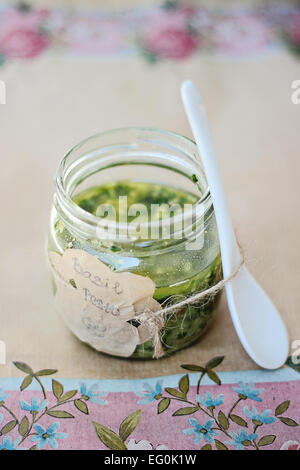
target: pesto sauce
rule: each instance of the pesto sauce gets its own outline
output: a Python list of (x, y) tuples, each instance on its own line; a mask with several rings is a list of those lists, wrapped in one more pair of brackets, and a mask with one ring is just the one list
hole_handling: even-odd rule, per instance
[[(56, 234), (66, 249), (68, 245), (90, 251), (115, 270), (119, 271), (126, 270), (134, 273), (151, 277), (157, 286), (153, 297), (164, 305), (181, 300), (184, 296), (188, 296), (208, 288), (218, 282), (221, 277), (221, 261), (219, 252), (214, 255), (208, 265), (203, 266), (200, 255), (186, 251), (182, 248), (167, 255), (149, 257), (135, 265), (126, 264), (122, 267), (123, 258), (130, 261), (131, 257), (122, 257), (122, 249), (117, 245), (110, 245), (110, 254), (104, 253), (99, 240), (94, 241), (90, 240), (87, 248), (87, 241), (74, 240), (60, 219), (55, 226)], [(120, 196), (127, 196), (127, 208), (136, 203), (146, 205), (149, 214), (151, 214), (151, 204), (160, 204), (177, 205), (183, 209), (185, 204), (195, 204), (198, 199), (196, 195), (173, 187), (152, 183), (121, 181), (87, 189), (76, 195), (73, 199), (76, 204), (91, 214), (98, 215), (97, 209), (103, 204), (109, 204), (113, 206), (118, 220), (120, 215), (118, 201)], [(211, 320), (219, 295), (212, 298), (206, 298), (197, 303), (183, 308), (167, 317), (165, 327), (161, 333), (162, 343), (166, 354), (170, 354), (189, 345), (197, 340), (203, 333)], [(141, 345), (138, 345), (132, 357), (137, 358), (151, 358), (153, 354), (153, 344), (151, 340)], [(204, 244), (205, 250), (210, 250), (212, 233), (208, 232)], [(139, 325), (138, 320), (131, 321), (135, 326)], [(158, 215), (160, 219), (164, 217), (164, 211)], [(127, 221), (131, 222), (132, 218), (128, 217)]]
[[(116, 222), (120, 222), (120, 210), (119, 197), (127, 197), (127, 208), (136, 204), (142, 204), (147, 209), (148, 219), (145, 217), (144, 221), (150, 221), (150, 215), (152, 221), (157, 219), (161, 220), (168, 216), (167, 207), (171, 207), (171, 215), (176, 215), (180, 210), (184, 210), (184, 206), (188, 204), (192, 205), (196, 203), (198, 198), (195, 194), (175, 188), (154, 183), (137, 182), (129, 181), (122, 181), (89, 188), (75, 196), (73, 200), (77, 205), (91, 214), (99, 216), (99, 209), (101, 205), (110, 205), (114, 208), (116, 216)], [(125, 214), (127, 224), (132, 222), (136, 216), (128, 216), (127, 211)], [(156, 213), (152, 210), (152, 205), (162, 205), (161, 210)], [(110, 214), (104, 216), (111, 220)]]

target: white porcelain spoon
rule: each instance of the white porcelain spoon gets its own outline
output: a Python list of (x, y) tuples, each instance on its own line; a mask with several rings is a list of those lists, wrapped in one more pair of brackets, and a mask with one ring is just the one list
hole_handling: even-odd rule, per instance
[[(236, 277), (225, 285), (227, 300), (233, 323), (240, 340), (247, 353), (258, 365), (266, 369), (276, 369), (284, 364), (288, 356), (289, 342), (286, 328), (277, 310), (267, 295), (249, 272), (244, 264)], [(216, 157), (213, 146), (205, 110), (199, 93), (192, 81), (188, 80), (182, 84), (181, 92), (186, 113), (202, 160), (214, 207), (218, 230), (222, 258), (223, 274), (225, 279), (235, 270), (242, 260), (234, 232), (228, 208)]]

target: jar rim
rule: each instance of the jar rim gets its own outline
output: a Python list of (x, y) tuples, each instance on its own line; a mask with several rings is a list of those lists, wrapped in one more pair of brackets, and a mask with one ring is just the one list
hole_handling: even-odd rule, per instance
[[(74, 145), (71, 149), (66, 152), (60, 161), (55, 177), (56, 191), (54, 198), (55, 205), (63, 219), (65, 221), (62, 213), (66, 213), (68, 217), (74, 224), (81, 224), (81, 234), (91, 235), (91, 231), (98, 227), (101, 220), (101, 218), (87, 211), (81, 207), (73, 200), (66, 187), (64, 179), (66, 170), (68, 170), (67, 163), (69, 157), (82, 148), (86, 144), (94, 139), (99, 139), (122, 132), (140, 132), (153, 133), (160, 136), (173, 138), (179, 142), (192, 146), (196, 154), (198, 154), (197, 144), (192, 139), (179, 133), (163, 129), (148, 127), (131, 126), (111, 129), (91, 135)], [(200, 158), (193, 156), (193, 161), (195, 168), (199, 170), (203, 179), (206, 184), (205, 190), (201, 196), (192, 206), (192, 210), (200, 210), (205, 214), (212, 206), (212, 201), (210, 192)], [(122, 223), (110, 221), (115, 225), (121, 226)], [(127, 240), (118, 238), (118, 242), (124, 243)], [(151, 226), (151, 222), (147, 221), (146, 224)], [(176, 214), (173, 218), (176, 223)], [(107, 225), (111, 222), (105, 221)], [(127, 242), (133, 240), (128, 238)], [(92, 230), (87, 230), (88, 226)]]

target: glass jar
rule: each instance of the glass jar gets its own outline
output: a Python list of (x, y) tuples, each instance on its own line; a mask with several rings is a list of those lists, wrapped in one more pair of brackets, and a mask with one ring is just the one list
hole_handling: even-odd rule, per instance
[[(208, 187), (195, 143), (186, 137), (167, 131), (144, 128), (125, 128), (94, 135), (75, 146), (64, 156), (57, 171), (54, 204), (51, 212), (48, 242), (48, 250), (51, 260), (55, 259), (56, 269), (51, 261), (55, 297), (60, 297), (58, 309), (75, 335), (98, 350), (112, 355), (136, 358), (152, 358), (154, 351), (152, 338), (140, 330), (139, 313), (124, 316), (117, 319), (114, 296), (117, 292), (121, 274), (130, 273), (128, 287), (129, 297), (137, 294), (130, 292), (142, 281), (148, 282), (145, 292), (162, 308), (211, 287), (221, 279), (220, 250), (213, 207)], [(166, 215), (141, 220), (129, 230), (129, 221), (95, 215), (89, 206), (95, 199), (94, 188), (105, 188), (104, 200), (111, 200), (110, 187), (114, 182), (114, 193), (122, 196), (120, 188), (126, 189), (130, 198), (137, 188), (150, 187), (148, 200), (161, 203), (160, 195), (177, 194), (189, 194), (193, 201), (181, 212), (171, 211)], [(216, 295), (176, 310), (166, 316), (159, 336), (166, 356), (193, 343), (203, 334), (212, 318), (219, 296)], [(70, 267), (70, 260), (64, 264), (62, 255), (80, 254), (93, 267), (89, 269), (73, 259), (77, 277), (90, 284), (81, 286), (85, 294), (85, 302), (75, 298), (79, 291), (77, 283), (67, 272)], [(113, 275), (117, 276), (111, 301), (108, 290), (104, 293), (106, 302), (101, 298), (101, 287), (104, 292), (103, 278), (107, 279), (105, 287), (110, 283)], [(87, 295), (87, 287), (91, 286), (91, 281), (99, 294)], [(62, 295), (58, 294), (57, 285), (63, 277), (62, 288), (66, 290)], [(91, 278), (93, 268), (97, 271), (97, 280), (102, 279), (101, 285)], [(88, 308), (94, 308), (93, 317), (85, 315)], [(132, 334), (137, 338), (136, 330), (140, 331), (137, 339), (132, 340)], [(92, 187), (90, 198), (80, 196), (88, 194)], [(94, 263), (99, 263), (100, 276)], [(143, 299), (143, 293), (139, 291), (137, 297)], [(164, 197), (164, 203), (172, 204)], [(110, 337), (108, 344), (106, 334)]]

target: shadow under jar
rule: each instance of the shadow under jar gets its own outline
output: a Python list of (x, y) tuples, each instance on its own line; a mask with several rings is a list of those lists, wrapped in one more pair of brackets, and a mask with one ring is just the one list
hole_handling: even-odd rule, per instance
[[(163, 308), (211, 287), (221, 279), (221, 264), (219, 244), (213, 207), (205, 176), (197, 155), (198, 151), (194, 142), (183, 136), (167, 131), (144, 128), (125, 128), (97, 134), (83, 141), (66, 154), (59, 166), (56, 179), (56, 191), (51, 215), (48, 242), (49, 257), (54, 256), (60, 261), (65, 253), (71, 250), (79, 250), (101, 261), (113, 273), (130, 273), (149, 278), (154, 282), (153, 297)], [(78, 309), (78, 303), (72, 296), (72, 288), (78, 294), (78, 287), (72, 279), (68, 279), (70, 286), (58, 308), (74, 334), (97, 350), (116, 356), (124, 356), (134, 358), (152, 358), (154, 354), (153, 340), (144, 335), (131, 350), (118, 346), (118, 334), (115, 328), (110, 347), (106, 347), (110, 326), (105, 323), (111, 312), (98, 302), (100, 323), (96, 327), (84, 317), (85, 307), (73, 314), (73, 309)], [(166, 356), (192, 344), (203, 334), (213, 315), (220, 294), (218, 294), (180, 308), (165, 315), (163, 327), (160, 331), (160, 339)], [(133, 318), (125, 319), (126, 327), (139, 330), (140, 324), (138, 315)], [(54, 296), (58, 297), (56, 270), (52, 269)], [(84, 266), (79, 269), (87, 278), (91, 273)], [(62, 265), (61, 274), (68, 270), (68, 266)], [(119, 335), (123, 336), (121, 327)]]

